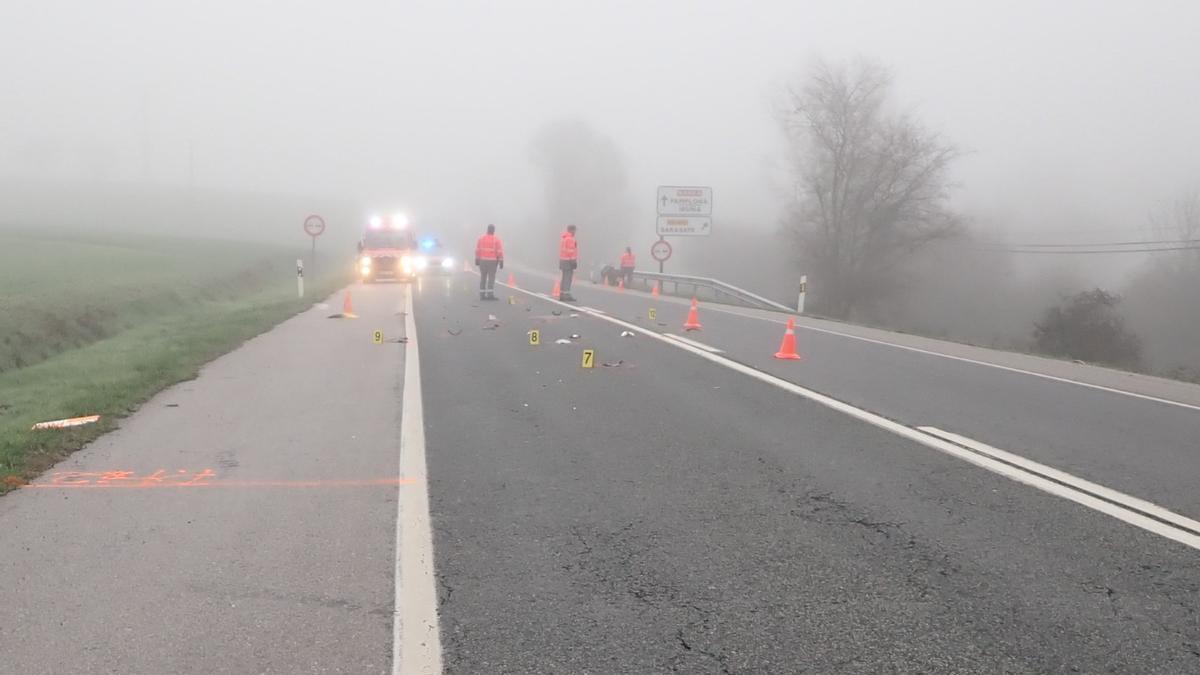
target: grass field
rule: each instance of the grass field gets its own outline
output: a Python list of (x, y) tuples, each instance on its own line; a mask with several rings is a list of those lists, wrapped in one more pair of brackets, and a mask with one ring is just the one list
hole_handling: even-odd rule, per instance
[[(165, 386), (193, 377), (201, 365), (303, 309), (348, 281), (345, 275), (329, 274), (307, 279), (307, 300), (296, 298), (293, 250), (269, 245), (138, 236), (98, 237), (65, 234), (45, 235), (0, 231), (0, 493), (21, 483), (115, 425), (118, 420)], [(102, 414), (101, 423), (70, 430), (30, 431), (35, 422), (87, 414)]]

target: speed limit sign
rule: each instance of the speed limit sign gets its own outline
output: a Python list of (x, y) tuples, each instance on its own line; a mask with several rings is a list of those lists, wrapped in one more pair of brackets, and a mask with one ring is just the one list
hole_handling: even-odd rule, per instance
[(303, 226), (306, 233), (310, 236), (315, 238), (323, 234), (325, 227), (325, 223), (322, 217), (314, 214), (315, 215), (309, 215), (304, 221)]
[(673, 250), (670, 244), (665, 239), (661, 239), (653, 243), (651, 250), (651, 254), (652, 258), (661, 263), (666, 261), (671, 257)]

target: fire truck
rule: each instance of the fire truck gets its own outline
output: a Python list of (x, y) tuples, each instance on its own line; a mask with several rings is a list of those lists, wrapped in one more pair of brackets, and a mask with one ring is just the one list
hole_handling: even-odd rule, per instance
[(377, 216), (371, 218), (358, 245), (359, 256), (355, 266), (358, 276), (364, 283), (385, 280), (410, 281), (420, 273), (419, 264), (421, 258), (417, 238), (411, 230), (407, 219), (404, 215), (398, 214), (388, 218)]

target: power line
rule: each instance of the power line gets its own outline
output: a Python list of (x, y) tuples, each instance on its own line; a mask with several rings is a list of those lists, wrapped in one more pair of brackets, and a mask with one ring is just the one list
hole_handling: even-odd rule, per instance
[[(1100, 248), (1134, 246), (1187, 244), (1185, 245), (1200, 245), (1200, 239), (1178, 239), (1174, 240), (1151, 240), (1116, 242), (1082, 243), (1075, 244), (1055, 243), (1002, 244), (997, 242), (993, 245), (1013, 248)], [(987, 245), (992, 245), (990, 241)]]
[(974, 250), (1026, 254), (1102, 254), (1125, 253), (1148, 253), (1190, 250), (1200, 250), (1200, 239), (1175, 239), (1173, 240), (1149, 240), (1071, 244), (1059, 243), (1036, 243), (1006, 244), (998, 242), (987, 242), (977, 245), (966, 244), (966, 248)]
[(1191, 245), (1173, 246), (1157, 246), (1138, 248), (1079, 248), (1075, 249), (1061, 248), (1001, 247), (967, 247), (973, 250), (1025, 254), (1113, 254), (1136, 253), (1149, 253), (1194, 250), (1200, 250), (1200, 242)]

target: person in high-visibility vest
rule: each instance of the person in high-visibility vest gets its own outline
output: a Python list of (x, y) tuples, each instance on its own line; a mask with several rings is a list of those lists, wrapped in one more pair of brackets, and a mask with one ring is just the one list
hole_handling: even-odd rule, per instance
[(503, 269), (503, 250), (501, 241), (495, 234), (495, 226), (489, 223), (486, 233), (477, 240), (475, 255), (475, 263), (480, 271), (480, 300), (496, 300), (494, 293), (494, 286), (497, 267)]
[(575, 238), (576, 226), (572, 224), (567, 226), (566, 231), (561, 235), (559, 253), (559, 264), (561, 272), (560, 291), (560, 300), (571, 302), (576, 300), (570, 292), (574, 271), (578, 265), (578, 246)]
[(633, 280), (633, 274), (635, 266), (635, 257), (630, 247), (627, 246), (624, 253), (620, 256), (620, 266), (621, 274), (624, 279), (625, 286), (630, 287)]

